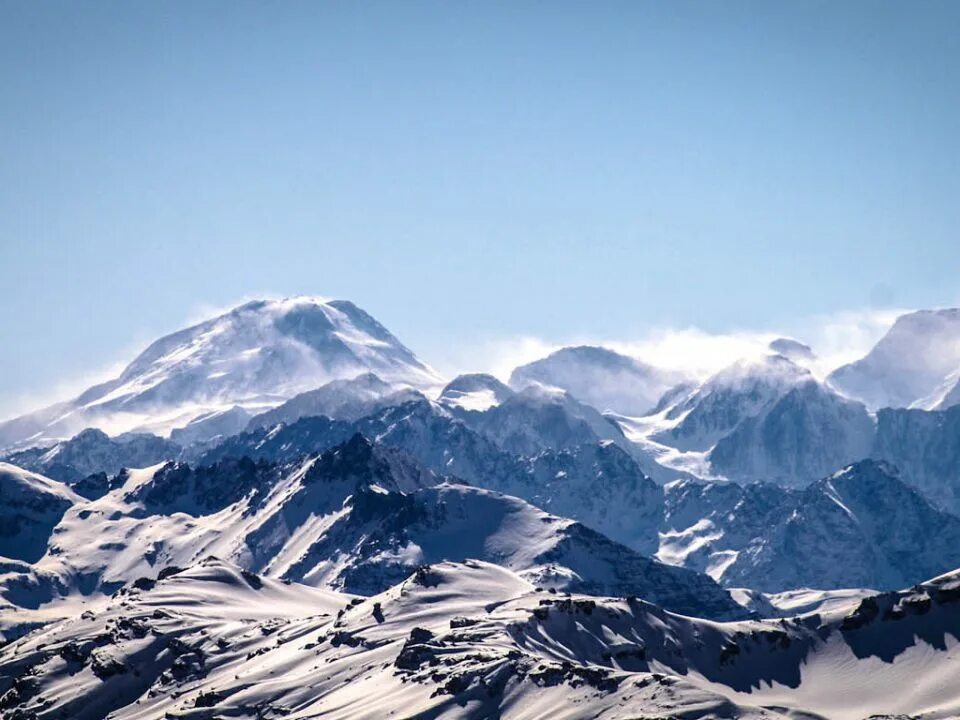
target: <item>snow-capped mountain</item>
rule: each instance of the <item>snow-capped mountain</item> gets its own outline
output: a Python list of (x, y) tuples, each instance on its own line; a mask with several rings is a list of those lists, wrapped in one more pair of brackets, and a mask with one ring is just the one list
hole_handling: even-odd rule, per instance
[(905, 586), (960, 565), (960, 519), (937, 509), (900, 478), (893, 467), (870, 460), (857, 463), (798, 492), (763, 483), (748, 486), (682, 481), (666, 487), (666, 509), (658, 558), (704, 571), (730, 587), (746, 587), (772, 592), (802, 587), (827, 589), (853, 587), (888, 589)]
[(746, 419), (759, 415), (772, 407), (776, 402), (797, 385), (813, 380), (811, 372), (778, 353), (758, 358), (739, 361), (715, 374), (685, 397), (679, 398), (664, 414), (666, 420), (672, 421), (667, 428), (654, 438), (680, 450), (704, 451), (709, 449)]
[(48, 447), (36, 447), (12, 453), (3, 459), (10, 463), (71, 485), (94, 473), (117, 474), (122, 468), (147, 466), (178, 458), (182, 448), (177, 443), (148, 434), (130, 433), (111, 438), (102, 431), (90, 428), (81, 432), (72, 438)]
[[(69, 401), (0, 426), (0, 436), (21, 444), (0, 462), (0, 711), (2, 720), (68, 717), (367, 717), (420, 712), (436, 717), (824, 717), (861, 720), (860, 712), (955, 715), (960, 699), (949, 681), (957, 652), (944, 630), (960, 626), (960, 580), (955, 574), (914, 585), (960, 564), (960, 405), (951, 406), (960, 369), (886, 362), (913, 336), (925, 336), (922, 352), (938, 353), (951, 332), (948, 312), (903, 321), (858, 368), (883, 367), (883, 388), (939, 383), (914, 405), (947, 409), (869, 408), (814, 376), (814, 351), (794, 339), (777, 338), (764, 356), (747, 358), (698, 383), (598, 348), (569, 348), (515, 371), (511, 387), (486, 374), (463, 375), (446, 384), (370, 317), (349, 303), (302, 299), (252, 303), (156, 342), (117, 379)], [(717, 622), (750, 614), (780, 620)]]
[(960, 401), (960, 391), (956, 390), (960, 365), (960, 308), (936, 310), (922, 310), (900, 316), (886, 334), (864, 358), (834, 371), (827, 380), (846, 395), (860, 400), (873, 409), (888, 407), (946, 408), (955, 399)]
[(659, 547), (658, 532), (663, 511), (664, 496), (662, 488), (645, 474), (635, 460), (614, 443), (583, 444), (575, 449), (541, 453), (519, 464), (510, 472), (501, 472), (481, 479), (486, 485), (520, 497), (555, 514), (572, 518), (641, 553), (651, 555), (656, 553)]
[(498, 405), (514, 395), (514, 391), (492, 375), (481, 373), (459, 375), (444, 387), (438, 398), (438, 402), (450, 408), (457, 408), (465, 411), (482, 412)]
[(616, 423), (609, 420), (592, 407), (578, 401), (565, 391), (538, 385), (531, 385), (482, 412), (468, 412), (460, 415), (465, 424), (491, 440), (501, 449), (514, 455), (534, 455), (543, 450), (571, 449), (584, 444), (607, 440), (620, 445), (629, 451), (633, 449)]
[(786, 358), (799, 365), (806, 366), (807, 364), (815, 362), (817, 358), (816, 354), (810, 346), (797, 340), (792, 338), (783, 337), (775, 339), (769, 343), (769, 350)]
[(655, 562), (569, 519), (548, 514), (513, 496), (447, 482), (401, 454), (377, 446), (358, 435), (326, 452), (286, 466), (244, 459), (197, 467), (174, 463), (123, 473), (102, 496), (89, 500), (74, 499), (69, 508), (56, 507), (63, 517), (51, 535), (48, 552), (28, 569), (0, 578), (0, 593), (14, 606), (25, 583), (45, 588), (48, 598), (69, 608), (77, 594), (109, 593), (124, 584), (167, 566), (186, 566), (212, 553), (251, 571), (291, 581), (367, 595), (382, 591), (426, 563), (477, 558), (505, 566), (545, 588), (606, 594), (637, 594), (681, 612), (711, 617), (735, 617), (743, 611), (715, 582), (697, 572)]
[(245, 427), (250, 430), (262, 427), (271, 427), (280, 423), (290, 424), (303, 417), (322, 416), (340, 420), (356, 420), (385, 407), (393, 406), (423, 397), (420, 393), (412, 388), (386, 383), (373, 373), (364, 373), (352, 378), (332, 381), (316, 389), (299, 394), (274, 409), (258, 414)]
[[(489, 376), (467, 376), (466, 386), (473, 390), (465, 395), (456, 390), (441, 396), (439, 401), (456, 418), (502, 452), (521, 460), (546, 452), (570, 450), (599, 443), (612, 443), (634, 458), (643, 473), (662, 481), (683, 477), (684, 473), (659, 465), (643, 446), (635, 443), (626, 436), (618, 418), (601, 414), (593, 407), (576, 399), (573, 395), (559, 388), (533, 383), (518, 391), (494, 384), (499, 382)], [(497, 401), (488, 404), (480, 411), (478, 400), (479, 391), (489, 398), (489, 392), (496, 392)], [(463, 403), (464, 398), (470, 398), (474, 408), (468, 409)], [(479, 477), (472, 469), (467, 469), (465, 477)]]
[[(350, 425), (317, 417), (240, 436), (203, 458), (206, 463), (226, 456), (288, 461), (304, 452), (319, 452), (357, 431), (417, 458), (436, 473), (452, 475), (476, 486), (515, 496), (557, 515), (571, 518), (640, 552), (713, 574), (731, 586), (753, 586), (776, 591), (798, 587), (834, 588), (850, 584), (844, 578), (858, 578), (857, 586), (891, 588), (960, 564), (960, 556), (955, 557), (930, 534), (932, 528), (954, 526), (954, 517), (945, 517), (909, 488), (907, 478), (891, 478), (890, 468), (874, 473), (890, 485), (884, 490), (905, 508), (917, 503), (917, 512), (902, 521), (909, 537), (920, 538), (920, 545), (905, 543), (890, 552), (921, 571), (911, 579), (884, 565), (886, 555), (877, 560), (862, 557), (862, 549), (880, 542), (871, 536), (858, 534), (866, 524), (856, 524), (847, 536), (826, 534), (810, 541), (811, 565), (792, 563), (789, 550), (777, 548), (788, 519), (812, 517), (806, 506), (832, 508), (831, 503), (823, 501), (823, 482), (812, 484), (809, 496), (770, 484), (742, 486), (730, 483), (675, 482), (661, 488), (646, 476), (634, 458), (613, 443), (586, 443), (573, 448), (547, 450), (525, 457), (502, 451), (495, 443), (426, 401), (394, 407)], [(862, 508), (876, 524), (892, 507)], [(776, 553), (756, 559), (750, 553), (750, 547), (776, 548)], [(854, 475), (872, 477), (870, 463), (858, 463)], [(773, 572), (764, 563), (779, 567), (781, 574), (771, 581), (765, 574)], [(864, 481), (864, 487), (880, 487), (880, 479)], [(837, 483), (851, 482), (844, 475)]]
[(333, 381), (373, 372), (385, 381), (418, 388), (434, 388), (443, 383), (440, 377), (367, 313), (348, 301), (301, 297), (283, 300), (252, 301), (220, 316), (165, 337), (153, 343), (115, 379), (91, 388), (70, 401), (0, 424), (0, 447), (22, 443), (39, 444), (48, 439), (60, 440), (88, 427), (98, 427), (112, 435), (136, 429), (164, 435), (201, 415), (239, 406), (251, 412), (268, 409), (298, 394)]
[[(780, 354), (769, 354), (739, 361), (715, 374), (698, 386), (680, 386), (665, 394), (652, 413), (641, 418), (615, 417), (627, 436), (656, 464), (705, 479), (730, 479), (742, 483), (760, 481), (775, 482), (790, 486), (802, 486), (870, 454), (876, 423), (861, 403), (847, 399), (816, 379), (809, 369)], [(803, 361), (803, 353), (794, 341), (779, 340), (771, 343)], [(659, 480), (665, 473), (654, 474)]]
[[(601, 440), (589, 433), (563, 449), (547, 444), (550, 432), (537, 435), (544, 443), (535, 445), (533, 454), (525, 456), (504, 451), (493, 439), (437, 404), (422, 400), (388, 408), (353, 423), (321, 417), (305, 417), (292, 424), (259, 429), (235, 436), (197, 458), (202, 465), (228, 458), (246, 457), (273, 462), (291, 462), (305, 454), (321, 452), (358, 433), (410, 455), (439, 474), (449, 475), (476, 486), (514, 495), (558, 515), (570, 517), (643, 553), (655, 553), (657, 520), (662, 512), (662, 491), (645, 473), (638, 461), (618, 443)], [(551, 426), (534, 419), (530, 427)], [(483, 413), (470, 412), (469, 418)]]
[(773, 404), (741, 422), (727, 435), (719, 439), (709, 454), (710, 467), (715, 474), (735, 479), (739, 482), (766, 481), (787, 485), (802, 486), (839, 468), (868, 456), (872, 445), (875, 424), (861, 403), (845, 399), (811, 378), (793, 387)]
[(655, 367), (605, 348), (591, 346), (565, 347), (542, 359), (518, 367), (512, 372), (509, 383), (517, 390), (534, 383), (560, 388), (602, 412), (610, 411), (625, 415), (642, 415), (652, 408), (665, 391), (685, 379), (681, 373)]
[(960, 655), (954, 634), (960, 621), (960, 577), (948, 574), (907, 590), (866, 597), (787, 620), (712, 622), (674, 614), (638, 599), (547, 594), (509, 570), (482, 562), (442, 563), (422, 568), (377, 596), (363, 598), (275, 581), (208, 557), (187, 569), (144, 578), (72, 617), (34, 632), (0, 650), (0, 706), (12, 717), (149, 720), (177, 717), (321, 717), (343, 720), (372, 717), (555, 718), (562, 720), (610, 720), (627, 717), (763, 720), (802, 718), (955, 717), (960, 710), (955, 668)]

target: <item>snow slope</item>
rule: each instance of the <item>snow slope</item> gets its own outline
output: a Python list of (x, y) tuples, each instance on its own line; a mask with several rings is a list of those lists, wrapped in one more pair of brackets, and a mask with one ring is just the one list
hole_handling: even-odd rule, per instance
[(641, 415), (653, 407), (665, 391), (685, 379), (681, 373), (655, 367), (605, 348), (591, 346), (565, 347), (542, 359), (518, 367), (512, 372), (509, 383), (517, 390), (534, 383), (560, 388), (602, 412), (610, 411), (626, 415)]
[(458, 408), (465, 411), (483, 412), (502, 403), (514, 394), (510, 388), (491, 375), (480, 373), (459, 375), (444, 387), (437, 399), (439, 403), (451, 408)]
[(237, 405), (252, 412), (275, 406), (295, 395), (336, 380), (373, 372), (385, 381), (420, 388), (439, 387), (441, 378), (368, 314), (350, 302), (298, 296), (290, 299), (252, 301), (220, 316), (157, 340), (132, 362), (118, 378), (91, 388), (70, 401), (0, 424), (0, 447), (62, 439), (89, 427), (97, 427), (112, 435), (136, 429), (163, 435), (205, 413), (224, 411)]
[(836, 369), (827, 379), (832, 385), (851, 397), (859, 399), (873, 409), (885, 407), (913, 407), (931, 409), (942, 403), (955, 386), (960, 365), (960, 308), (937, 310), (922, 310), (900, 316), (891, 328), (863, 359)]
[(477, 561), (431, 565), (374, 597), (352, 598), (261, 578), (211, 558), (159, 581), (146, 578), (76, 617), (36, 631), (0, 650), (0, 708), (39, 720), (68, 717), (80, 720), (239, 717), (276, 718), (573, 718), (798, 719), (860, 720), (885, 713), (948, 719), (960, 713), (960, 688), (955, 681), (955, 665), (960, 656), (960, 579), (954, 573), (905, 591), (883, 594), (789, 620), (718, 623), (672, 614), (643, 601), (543, 593), (508, 570)]
[(373, 413), (382, 408), (400, 404), (423, 396), (411, 388), (387, 383), (373, 373), (364, 373), (355, 377), (332, 381), (316, 389), (299, 394), (275, 408), (257, 415), (247, 423), (245, 429), (252, 430), (263, 427), (271, 427), (279, 423), (291, 424), (303, 417), (324, 416), (335, 419), (355, 420)]

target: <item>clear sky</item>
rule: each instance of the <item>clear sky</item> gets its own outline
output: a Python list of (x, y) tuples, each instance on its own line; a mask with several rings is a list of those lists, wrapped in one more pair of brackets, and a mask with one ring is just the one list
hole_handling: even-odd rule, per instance
[(482, 344), (529, 336), (556, 343), (581, 336), (633, 340), (655, 327), (696, 327), (712, 333), (780, 327), (845, 311), (951, 305), (960, 302), (960, 5), (956, 2), (282, 2), (2, 2), (0, 6), (0, 320), (0, 415), (23, 409), (24, 398), (44, 397), (67, 381), (101, 370), (201, 313), (261, 293), (353, 298), (428, 361), (445, 367), (483, 356)]

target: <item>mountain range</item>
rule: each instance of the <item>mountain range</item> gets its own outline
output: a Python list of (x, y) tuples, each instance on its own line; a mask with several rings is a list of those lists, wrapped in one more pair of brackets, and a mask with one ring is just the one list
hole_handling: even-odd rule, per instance
[(672, 613), (639, 599), (546, 593), (510, 570), (477, 560), (425, 566), (379, 594), (362, 597), (273, 580), (209, 556), (192, 565), (145, 578), (90, 606), (75, 618), (54, 622), (0, 648), (0, 709), (10, 717), (159, 720), (173, 717), (332, 718), (416, 717), (613, 719), (627, 717), (704, 719), (783, 720), (800, 717), (845, 720), (916, 717), (950, 718), (960, 712), (960, 694), (954, 678), (959, 649), (954, 635), (960, 618), (960, 581), (956, 574), (942, 576), (903, 591), (864, 596), (828, 610), (801, 614), (787, 620), (713, 622)]
[[(349, 302), (305, 297), (252, 302), (154, 342), (116, 378), (0, 428), (0, 705), (1, 718), (217, 716), (258, 717), (381, 717), (384, 708), (431, 717), (559, 716), (558, 702), (574, 717), (710, 717), (848, 717), (836, 697), (857, 693), (857, 711), (947, 717), (960, 707), (960, 695), (943, 690), (958, 640), (945, 638), (956, 619), (960, 557), (960, 310), (921, 311), (901, 316), (866, 357), (821, 376), (813, 349), (788, 337), (703, 379), (598, 347), (564, 347), (501, 378), (479, 372), (445, 379), (364, 311)], [(911, 683), (909, 673), (923, 673), (930, 683)]]

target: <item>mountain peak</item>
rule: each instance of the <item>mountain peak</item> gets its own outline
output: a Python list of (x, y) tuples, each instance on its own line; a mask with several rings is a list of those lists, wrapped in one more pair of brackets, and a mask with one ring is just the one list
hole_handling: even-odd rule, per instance
[(129, 364), (117, 379), (92, 387), (72, 401), (0, 425), (0, 448), (29, 440), (34, 444), (68, 437), (86, 427), (98, 427), (111, 435), (137, 429), (164, 435), (203, 414), (224, 411), (238, 406), (248, 411), (262, 412), (302, 392), (333, 382), (373, 372), (385, 382), (420, 389), (435, 388), (442, 379), (370, 315), (351, 302), (305, 296), (275, 300), (253, 300), (213, 318), (158, 339)]
[(437, 477), (408, 456), (373, 442), (361, 433), (357, 432), (344, 442), (320, 454), (310, 467), (304, 477), (305, 482), (350, 480), (361, 487), (379, 486), (389, 491), (410, 491), (422, 486), (436, 484)]
[(900, 477), (900, 470), (894, 465), (886, 461), (871, 458), (867, 458), (846, 466), (831, 476), (831, 480), (836, 479), (854, 477), (863, 477), (879, 475), (890, 477)]
[(960, 368), (960, 308), (946, 308), (933, 310), (919, 310), (899, 316), (890, 329), (862, 359), (839, 368), (829, 375), (828, 381), (840, 391), (863, 402), (873, 409), (884, 407), (919, 407), (925, 409), (941, 406), (956, 383), (955, 375)]
[(438, 402), (448, 406), (470, 411), (483, 411), (500, 404), (512, 396), (514, 391), (492, 375), (482, 373), (461, 374), (445, 386), (438, 397)]
[(562, 348), (539, 360), (517, 367), (511, 375), (509, 384), (517, 390), (536, 383), (561, 388), (580, 400), (594, 406), (602, 412), (607, 410), (624, 415), (642, 415), (654, 406), (663, 393), (684, 379), (680, 374), (651, 366), (637, 359), (606, 348), (594, 346), (575, 346)]
[(773, 352), (783, 356), (795, 362), (809, 362), (816, 359), (816, 355), (809, 346), (795, 339), (783, 337), (773, 340), (769, 345), (769, 349)]

